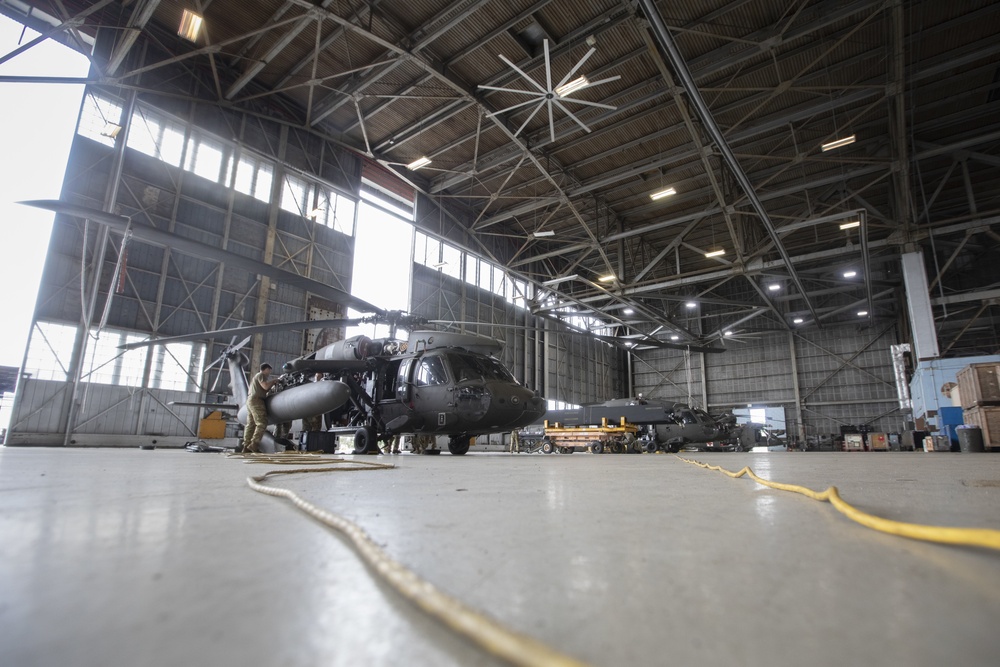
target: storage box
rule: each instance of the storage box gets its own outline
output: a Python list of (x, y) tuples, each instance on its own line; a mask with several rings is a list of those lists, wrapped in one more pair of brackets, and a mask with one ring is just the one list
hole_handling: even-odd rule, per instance
[(1000, 406), (1000, 363), (978, 363), (969, 365), (957, 373), (957, 377), (962, 405), (966, 409), (975, 407), (992, 406)]
[(862, 434), (849, 433), (844, 435), (844, 451), (864, 451), (864, 442)]
[(951, 443), (950, 438), (946, 436), (936, 435), (932, 436), (931, 435), (924, 437), (924, 452), (939, 452), (943, 451), (947, 452), (951, 452)]
[(868, 443), (870, 451), (889, 451), (889, 434), (882, 432), (874, 432), (868, 434)]
[(966, 424), (977, 426), (982, 430), (984, 446), (987, 448), (1000, 448), (1000, 407), (976, 407), (964, 411), (964, 420)]

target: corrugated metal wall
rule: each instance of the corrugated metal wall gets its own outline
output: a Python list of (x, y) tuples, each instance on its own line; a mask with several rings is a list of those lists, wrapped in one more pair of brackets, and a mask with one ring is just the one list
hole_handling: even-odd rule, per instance
[(652, 397), (704, 406), (705, 402), (713, 413), (748, 405), (785, 407), (789, 430), (799, 429), (794, 372), (797, 376), (802, 423), (808, 436), (839, 433), (841, 425), (869, 425), (873, 431), (901, 431), (904, 417), (899, 413), (889, 348), (897, 340), (894, 324), (876, 322), (874, 327), (829, 327), (792, 333), (780, 332), (765, 333), (726, 342), (726, 353), (710, 355), (691, 354), (689, 361), (681, 351), (646, 351), (635, 355), (634, 366), (635, 390)]

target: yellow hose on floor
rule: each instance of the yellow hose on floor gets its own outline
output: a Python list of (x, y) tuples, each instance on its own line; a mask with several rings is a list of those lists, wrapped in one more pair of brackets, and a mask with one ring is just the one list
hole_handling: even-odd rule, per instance
[(828, 501), (842, 514), (853, 521), (877, 531), (907, 538), (937, 543), (979, 547), (1000, 550), (1000, 530), (991, 529), (961, 528), (915, 524), (885, 519), (862, 511), (854, 507), (841, 498), (836, 487), (832, 486), (820, 493), (802, 486), (771, 481), (761, 478), (748, 466), (737, 472), (675, 455), (680, 461), (706, 469), (720, 472), (734, 479), (747, 476), (756, 482), (769, 488), (796, 493), (821, 502)]
[[(443, 592), (391, 557), (358, 525), (343, 517), (315, 506), (291, 491), (263, 484), (270, 477), (289, 474), (390, 469), (394, 465), (341, 459), (323, 459), (322, 462), (339, 464), (333, 467), (283, 470), (274, 470), (258, 476), (246, 478), (250, 488), (262, 494), (288, 499), (300, 510), (317, 521), (345, 536), (365, 563), (384, 581), (410, 602), (455, 632), (467, 638), (489, 653), (519, 667), (587, 667), (585, 663), (564, 655), (536, 640), (513, 631)], [(280, 454), (266, 458), (267, 462), (292, 464), (304, 461), (298, 456)], [(264, 462), (265, 457), (250, 455), (246, 462)]]

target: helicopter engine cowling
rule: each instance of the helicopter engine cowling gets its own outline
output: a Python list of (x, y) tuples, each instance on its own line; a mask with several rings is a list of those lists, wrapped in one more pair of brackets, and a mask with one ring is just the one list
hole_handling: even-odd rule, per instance
[[(326, 380), (318, 382), (312, 382), (288, 388), (265, 398), (265, 403), (269, 424), (281, 423), (314, 416), (334, 410), (346, 403), (350, 396), (351, 390), (347, 384), (341, 381)], [(245, 405), (239, 409), (238, 418), (241, 423), (246, 423), (247, 410)]]
[(365, 335), (358, 335), (326, 346), (316, 351), (315, 360), (351, 361), (362, 360), (380, 353), (377, 345)]

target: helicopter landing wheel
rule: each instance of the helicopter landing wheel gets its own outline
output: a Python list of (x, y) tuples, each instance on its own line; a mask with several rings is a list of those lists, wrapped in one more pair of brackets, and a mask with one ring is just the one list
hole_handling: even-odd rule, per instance
[(656, 453), (658, 450), (658, 446), (656, 442), (651, 442), (646, 443), (646, 451), (649, 453)]
[(354, 454), (364, 454), (369, 453), (376, 454), (380, 451), (378, 447), (376, 430), (371, 426), (367, 426), (357, 429), (354, 438)]
[(594, 454), (602, 454), (604, 450), (604, 444), (600, 441), (593, 441), (590, 446), (591, 452)]
[(552, 443), (547, 439), (542, 442), (541, 451), (546, 454), (550, 454), (554, 451), (554, 447)]
[(624, 452), (625, 448), (623, 444), (618, 442), (616, 442), (611, 445), (611, 452), (615, 454), (620, 454)]
[(459, 455), (464, 455), (469, 451), (471, 439), (469, 436), (456, 436), (449, 440), (448, 448), (452, 455), (461, 456)]
[(571, 454), (575, 451), (573, 447), (560, 447), (559, 450), (560, 454)]

